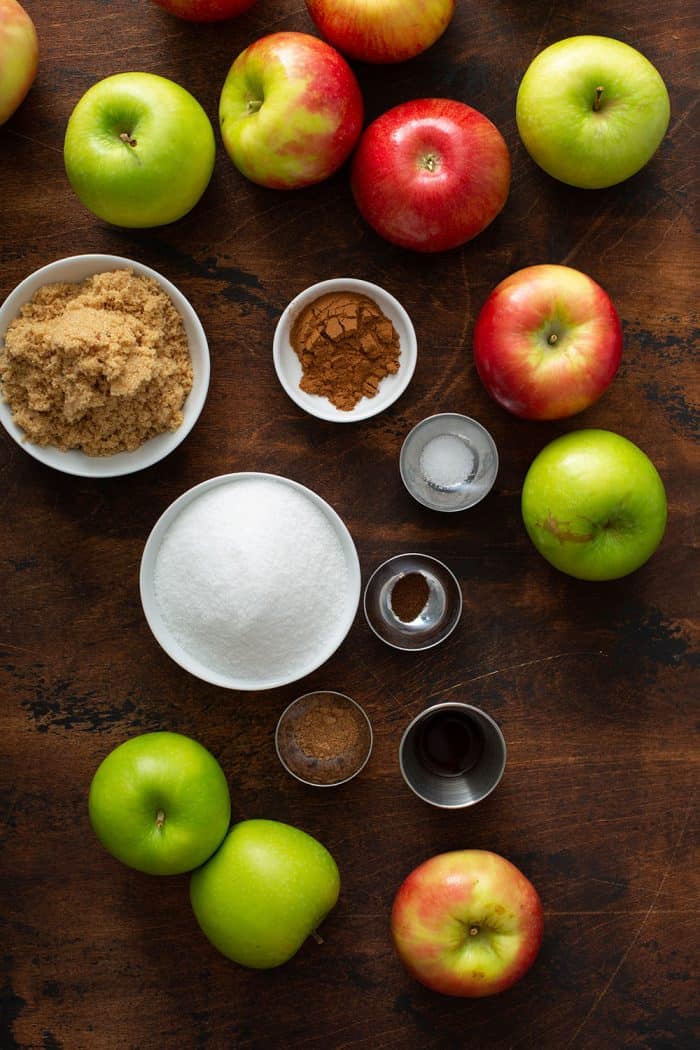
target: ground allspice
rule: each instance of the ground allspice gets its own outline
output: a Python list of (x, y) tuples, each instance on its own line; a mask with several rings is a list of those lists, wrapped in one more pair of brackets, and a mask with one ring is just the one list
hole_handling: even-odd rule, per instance
[(417, 618), (426, 606), (430, 593), (429, 585), (421, 572), (410, 572), (400, 577), (396, 582), (391, 590), (390, 599), (391, 608), (398, 619), (406, 623), (411, 622)]
[(328, 398), (336, 407), (344, 411), (351, 411), (362, 397), (374, 397), (383, 378), (398, 371), (400, 355), (400, 340), (391, 320), (385, 316), (377, 303), (367, 296), (350, 291), (326, 293), (305, 306), (296, 317), (291, 327), (290, 342), (301, 363), (303, 371), (300, 388), (308, 393)]

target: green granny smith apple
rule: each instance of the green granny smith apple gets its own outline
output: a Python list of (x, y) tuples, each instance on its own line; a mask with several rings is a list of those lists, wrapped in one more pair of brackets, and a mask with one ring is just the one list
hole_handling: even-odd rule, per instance
[(190, 871), (209, 858), (224, 838), (230, 824), (230, 797), (226, 778), (219, 764), (209, 751), (196, 741), (183, 735), (169, 732), (156, 732), (135, 737), (118, 746), (103, 760), (92, 780), (88, 801), (91, 824), (99, 840), (112, 855), (132, 868), (151, 874), (170, 875)]
[(538, 551), (557, 569), (583, 580), (608, 580), (622, 577), (634, 571), (647, 561), (661, 542), (666, 525), (667, 505), (663, 483), (655, 467), (642, 450), (625, 438), (610, 431), (592, 429), (573, 432), (555, 439), (537, 455), (526, 476), (522, 493), (522, 515), (529, 536)]
[(204, 192), (211, 178), (215, 154), (214, 132), (205, 111), (190, 93), (169, 79), (149, 73), (133, 72), (113, 75), (94, 84), (78, 102), (69, 120), (64, 143), (65, 167), (71, 186), (84, 205), (98, 217), (114, 225), (131, 228), (153, 227), (176, 221), (192, 209)]
[(523, 143), (535, 162), (552, 176), (575, 187), (600, 188), (611, 186), (632, 176), (648, 162), (659, 146), (667, 130), (670, 114), (669, 95), (660, 74), (647, 58), (631, 46), (611, 38), (599, 36), (576, 36), (556, 42), (536, 56), (523, 77), (517, 96), (516, 120)]
[(210, 942), (227, 957), (244, 966), (261, 969), (276, 967), (289, 960), (335, 905), (340, 889), (339, 873), (333, 857), (320, 842), (298, 828), (272, 820), (252, 819), (235, 825), (217, 852), (191, 876), (190, 897), (197, 921)]

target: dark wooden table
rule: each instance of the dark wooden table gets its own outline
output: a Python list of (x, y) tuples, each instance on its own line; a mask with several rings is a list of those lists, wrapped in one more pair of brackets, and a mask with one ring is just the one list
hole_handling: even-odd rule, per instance
[[(229, 64), (248, 42), (272, 30), (313, 30), (301, 0), (260, 0), (247, 15), (217, 27), (188, 26), (141, 0), (25, 0), (42, 40), (41, 73), (26, 103), (0, 132), (0, 296), (36, 268), (68, 253), (109, 252), (142, 260), (175, 281), (197, 308), (210, 340), (213, 379), (204, 413), (189, 439), (165, 461), (139, 475), (97, 483), (44, 469), (2, 433), (0, 832), (1, 1047), (9, 1048), (360, 1048), (671, 1048), (690, 1046), (693, 950), (698, 914), (692, 847), (697, 623), (693, 515), (697, 499), (697, 256), (694, 252), (693, 6), (682, 0), (462, 3), (446, 35), (430, 52), (398, 68), (357, 68), (370, 118), (404, 99), (434, 94), (466, 100), (495, 120), (513, 152), (513, 184), (506, 210), (487, 232), (461, 250), (426, 258), (391, 247), (366, 228), (352, 204), (346, 170), (314, 189), (286, 194), (258, 189), (238, 174), (219, 143), (212, 185), (195, 211), (172, 227), (136, 232), (109, 228), (83, 209), (67, 185), (60, 151), (67, 118), (78, 98), (97, 78), (137, 68), (169, 76), (192, 90), (216, 122), (218, 95)], [(313, 488), (335, 507), (353, 531), (365, 576), (391, 553), (420, 549), (447, 561), (461, 581), (466, 607), (458, 631), (443, 647), (417, 656), (392, 652), (372, 636), (360, 614), (339, 653), (305, 681), (258, 695), (212, 688), (183, 672), (157, 647), (141, 612), (136, 578), (143, 544), (158, 515), (182, 491), (212, 475), (237, 470), (277, 471)], [(126, 737), (156, 729), (174, 729), (199, 739), (218, 757), (230, 779), (235, 818), (263, 816), (297, 824), (323, 840), (337, 858), (343, 881), (341, 900), (324, 927), (324, 945), (306, 944), (290, 964), (269, 973), (248, 972), (225, 960), (202, 938), (188, 905), (186, 878), (156, 880), (121, 867), (95, 842), (86, 816), (87, 787), (100, 760)], [(516, 421), (490, 401), (474, 372), (470, 344), (475, 313), (493, 285), (523, 264), (565, 262), (592, 274), (611, 294), (624, 321), (625, 347), (621, 372), (602, 401), (578, 418), (548, 426)], [(647, 54), (664, 75), (672, 98), (672, 125), (659, 153), (640, 175), (606, 192), (575, 191), (550, 179), (532, 164), (517, 136), (513, 106), (520, 75), (543, 45), (583, 31), (623, 38)], [(437, 997), (407, 977), (393, 954), (387, 925), (391, 900), (405, 874), (433, 853), (460, 847), (491, 848), (527, 872), (543, 896), (547, 928), (540, 958), (524, 981), (499, 998), (471, 1002)], [(668, 486), (670, 514), (666, 538), (649, 564), (623, 581), (602, 585), (580, 583), (550, 569), (529, 544), (518, 513), (521, 483), (532, 457), (554, 435), (584, 426), (618, 430), (649, 452)], [(337, 427), (306, 416), (285, 396), (272, 370), (271, 345), (275, 321), (290, 298), (311, 282), (342, 273), (380, 282), (404, 302), (419, 334), (419, 362), (412, 384), (396, 406), (364, 424)], [(509, 745), (509, 765), (499, 790), (472, 812), (438, 812), (413, 797), (398, 775), (397, 744), (406, 721), (430, 702), (451, 697), (482, 705), (501, 723)], [(441, 516), (422, 509), (405, 493), (396, 467), (401, 440), (414, 423), (439, 409), (472, 413), (494, 433), (502, 456), (499, 478), (490, 498), (469, 513)], [(275, 720), (291, 698), (314, 687), (341, 689), (365, 704), (377, 731), (374, 755), (361, 778), (335, 792), (306, 789), (283, 773), (272, 748)]]

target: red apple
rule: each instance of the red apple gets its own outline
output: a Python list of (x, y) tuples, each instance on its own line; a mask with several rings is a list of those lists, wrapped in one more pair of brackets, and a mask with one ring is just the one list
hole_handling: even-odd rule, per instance
[(374, 63), (399, 62), (415, 56), (433, 44), (445, 30), (454, 12), (455, 0), (332, 0), (305, 0), (310, 15), (322, 35), (343, 53), (356, 60)]
[(539, 896), (529, 880), (509, 861), (495, 853), (479, 850), (461, 850), (437, 855), (417, 867), (406, 879), (397, 893), (391, 915), (392, 937), (400, 958), (412, 976), (433, 990), (449, 995), (465, 997), (483, 997), (503, 991), (521, 979), (533, 964), (541, 944), (543, 932), (543, 913)]
[(33, 22), (22, 6), (15, 0), (0, 0), (0, 125), (4, 123), (15, 111), (28, 93), (37, 73), (39, 53), (37, 36)]
[(618, 315), (608, 294), (590, 277), (572, 268), (558, 265), (535, 265), (515, 272), (495, 287), (480, 311), (474, 331), (474, 353), (477, 370), (487, 390), (505, 408), (521, 418), (544, 420), (564, 418), (584, 410), (601, 396), (615, 375), (621, 359), (622, 331)]
[(447, 99), (420, 99), (401, 104), (386, 112), (367, 127), (361, 138), (353, 160), (351, 182), (355, 202), (364, 218), (380, 235), (399, 246), (425, 252), (437, 252), (458, 246), (476, 236), (498, 215), (507, 200), (510, 178), (510, 160), (506, 143), (497, 128), (482, 114), (464, 103)]
[(293, 189), (316, 183), (329, 176), (343, 164), (356, 142), (362, 128), (363, 103), (359, 85), (346, 60), (331, 46), (309, 34), (294, 32), (279, 32), (264, 37), (251, 44), (236, 58), (227, 75), (220, 98), (219, 115), (224, 146), (236, 167), (247, 177), (260, 185), (280, 189)]
[(153, 0), (157, 5), (172, 14), (183, 19), (196, 22), (211, 22), (231, 18), (244, 12), (252, 6), (255, 0)]

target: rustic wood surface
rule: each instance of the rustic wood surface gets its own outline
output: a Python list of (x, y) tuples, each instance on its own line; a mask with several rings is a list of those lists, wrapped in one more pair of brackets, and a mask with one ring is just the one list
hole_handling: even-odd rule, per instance
[[(0, 132), (0, 298), (34, 269), (64, 255), (96, 251), (126, 255), (153, 266), (181, 288), (201, 315), (213, 356), (208, 403), (194, 432), (167, 460), (141, 474), (109, 481), (75, 479), (45, 468), (0, 434), (2, 510), (0, 669), (0, 942), (0, 1047), (9, 1048), (364, 1048), (672, 1048), (692, 1045), (693, 949), (698, 919), (693, 843), (697, 644), (696, 530), (698, 421), (694, 142), (693, 5), (681, 0), (622, 0), (461, 2), (445, 37), (426, 54), (397, 68), (357, 67), (369, 119), (402, 100), (428, 95), (461, 98), (485, 112), (502, 129), (513, 154), (513, 183), (507, 207), (490, 229), (462, 250), (424, 258), (385, 244), (364, 225), (352, 203), (346, 170), (314, 189), (286, 194), (256, 188), (236, 172), (219, 142), (213, 182), (195, 211), (172, 227), (136, 232), (114, 229), (93, 218), (73, 196), (63, 172), (62, 141), (68, 115), (86, 88), (107, 74), (139, 68), (172, 77), (195, 93), (216, 124), (218, 95), (229, 64), (248, 42), (272, 30), (314, 30), (301, 0), (260, 0), (247, 15), (212, 28), (181, 23), (143, 0), (23, 0), (38, 28), (42, 52), (40, 75), (26, 103)], [(460, 627), (445, 646), (418, 656), (392, 652), (371, 634), (360, 614), (335, 658), (303, 682), (261, 694), (230, 693), (199, 682), (177, 667), (156, 645), (141, 612), (136, 579), (144, 541), (160, 512), (185, 489), (213, 475), (236, 470), (277, 471), (313, 488), (338, 510), (356, 539), (364, 576), (390, 554), (417, 549), (446, 560), (461, 581), (466, 606)], [(306, 944), (290, 964), (269, 973), (246, 972), (217, 954), (200, 933), (188, 905), (186, 878), (156, 880), (124, 868), (99, 847), (87, 823), (86, 798), (91, 776), (104, 755), (129, 736), (154, 729), (174, 729), (199, 739), (219, 758), (230, 779), (235, 817), (267, 816), (300, 825), (328, 845), (342, 870), (342, 899), (324, 926), (324, 945)], [(493, 285), (523, 264), (565, 262), (592, 274), (611, 294), (625, 323), (622, 370), (604, 399), (579, 418), (547, 426), (516, 421), (490, 401), (473, 370), (470, 343), (475, 314)], [(513, 113), (518, 81), (534, 54), (549, 42), (585, 31), (622, 38), (646, 53), (664, 74), (672, 100), (671, 128), (657, 156), (639, 176), (605, 192), (565, 188), (534, 167), (518, 139)], [(406, 975), (391, 950), (387, 919), (394, 892), (412, 867), (436, 852), (467, 846), (494, 849), (517, 863), (539, 888), (547, 917), (540, 960), (519, 986), (491, 1001), (450, 1000), (428, 992)], [(667, 485), (671, 516), (663, 546), (645, 568), (607, 586), (581, 583), (550, 569), (529, 544), (519, 517), (519, 492), (529, 461), (552, 436), (583, 426), (610, 427), (637, 442), (652, 456)], [(342, 273), (380, 282), (408, 307), (419, 337), (419, 362), (412, 384), (394, 408), (359, 426), (334, 426), (307, 417), (285, 396), (272, 370), (271, 345), (275, 321), (291, 297), (310, 283)], [(507, 772), (497, 792), (472, 812), (438, 812), (413, 797), (399, 777), (396, 746), (405, 723), (427, 703), (449, 698), (480, 704), (501, 723), (510, 749)], [(402, 438), (416, 421), (438, 410), (467, 411), (492, 430), (502, 455), (499, 479), (489, 499), (469, 513), (441, 516), (422, 509), (404, 491), (396, 466)], [(362, 776), (337, 792), (308, 790), (284, 774), (272, 750), (275, 720), (291, 698), (314, 687), (341, 689), (365, 705), (376, 729), (375, 752)]]

